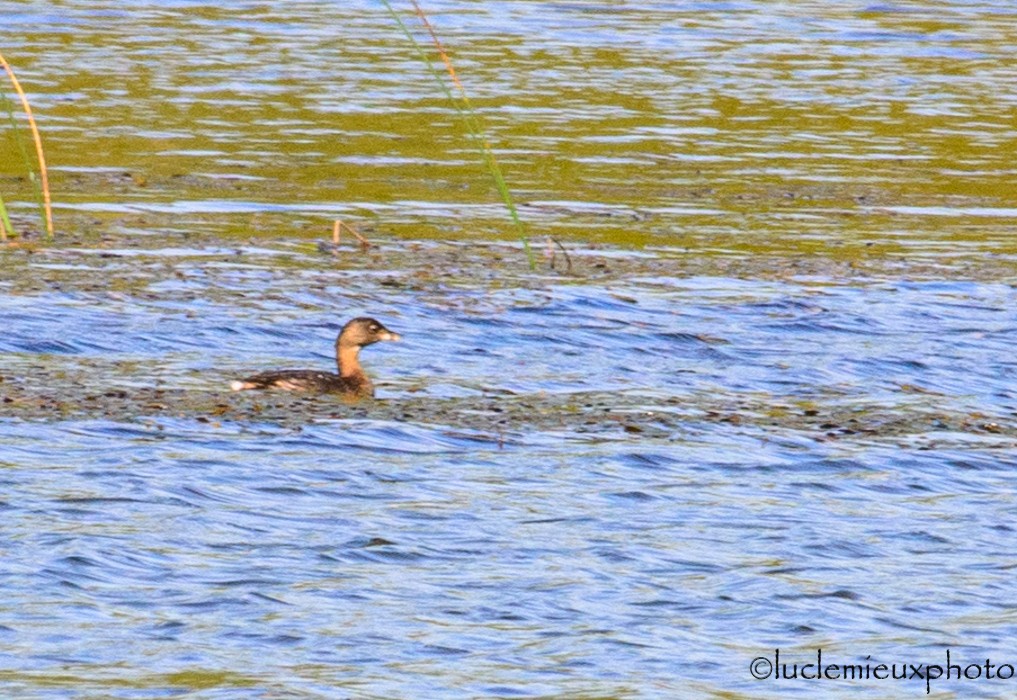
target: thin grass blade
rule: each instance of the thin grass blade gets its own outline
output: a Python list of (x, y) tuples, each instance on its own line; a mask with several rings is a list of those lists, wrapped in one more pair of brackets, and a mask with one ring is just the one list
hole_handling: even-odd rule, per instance
[(14, 231), (2, 196), (0, 196), (0, 242), (7, 242), (9, 236), (14, 237)]
[(48, 182), (48, 173), (41, 138), (28, 100), (19, 82), (12, 69), (4, 57), (0, 53), (0, 65), (7, 74), (18, 96), (29, 123), (33, 137), (39, 168), (40, 184), (42, 196), (43, 216), (48, 237), (52, 239), (54, 232), (50, 192)]
[(40, 221), (45, 221), (45, 212), (43, 195), (39, 180), (34, 169), (32, 160), (25, 145), (26, 141), (15, 113), (16, 106), (4, 92), (0, 89), (0, 104), (6, 114), (10, 130), (11, 138), (20, 156), (34, 193), (39, 212)]
[(458, 98), (451, 90), (425, 51), (416, 40), (412, 33), (387, 0), (382, 1), (389, 13), (408, 39), (456, 110), (463, 121), (471, 138), (477, 146), (516, 228), (524, 247), (530, 267), (534, 269), (536, 264), (522, 220), (519, 216), (507, 184), (489, 143), (485, 137), (481, 123), (469, 100), (465, 89), (459, 80), (452, 63), (432, 26), (416, 0), (410, 0), (418, 16), (426, 28), (441, 57), (447, 71), (459, 94)]

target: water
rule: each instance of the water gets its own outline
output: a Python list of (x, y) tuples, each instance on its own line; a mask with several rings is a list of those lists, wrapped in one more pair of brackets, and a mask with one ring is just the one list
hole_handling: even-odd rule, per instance
[[(540, 269), (530, 271), (476, 153), (385, 10), (372, 3), (71, 2), (0, 2), (6, 54), (31, 92), (53, 166), (60, 244), (6, 248), (0, 257), (0, 695), (19, 698), (898, 697), (925, 693), (925, 680), (754, 680), (748, 667), (759, 656), (792, 663), (909, 664), (1015, 664), (1011, 541), (1017, 432), (1013, 244), (1013, 13), (984, 3), (875, 4), (428, 2), (429, 9), (484, 120), (534, 237)], [(379, 396), (374, 404), (227, 392), (229, 380), (268, 367), (330, 367), (332, 341), (343, 320), (373, 314), (405, 339), (364, 350)], [(0, 161), (0, 188), (23, 232), (33, 228), (29, 189), (17, 158)], [(928, 680), (939, 697), (1010, 697), (1014, 680)], [(368, 251), (318, 252), (335, 216), (358, 223), (375, 245)], [(550, 270), (543, 233), (563, 241), (575, 269), (566, 275), (560, 249)]]

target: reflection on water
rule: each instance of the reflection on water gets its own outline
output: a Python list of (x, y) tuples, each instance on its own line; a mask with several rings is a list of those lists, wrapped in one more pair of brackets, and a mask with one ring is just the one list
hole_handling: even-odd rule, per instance
[[(30, 90), (46, 135), (62, 221), (81, 246), (5, 250), (0, 261), (0, 517), (0, 689), (16, 698), (775, 697), (816, 695), (806, 683), (753, 681), (748, 662), (777, 648), (802, 660), (818, 649), (845, 662), (937, 663), (945, 646), (969, 661), (1014, 662), (1000, 640), (1013, 638), (1008, 536), (1017, 432), (1013, 250), (1013, 82), (1014, 17), (986, 3), (923, 3), (921, 7), (855, 3), (429, 2), (534, 232), (555, 234), (570, 248), (578, 275), (526, 271), (518, 248), (479, 243), (511, 232), (481, 164), (418, 60), (376, 3), (29, 2), (0, 4), (7, 54)], [(374, 405), (228, 393), (229, 379), (270, 366), (330, 367), (334, 334), (345, 319), (367, 312), (399, 331), (406, 342), (363, 355), (381, 399)], [(372, 220), (372, 251), (321, 256), (313, 244), (335, 217)], [(923, 683), (826, 683), (823, 697), (898, 697)], [(17, 162), (0, 159), (0, 189), (21, 223), (31, 212)], [(1006, 682), (935, 684), (961, 696), (1006, 697)]]

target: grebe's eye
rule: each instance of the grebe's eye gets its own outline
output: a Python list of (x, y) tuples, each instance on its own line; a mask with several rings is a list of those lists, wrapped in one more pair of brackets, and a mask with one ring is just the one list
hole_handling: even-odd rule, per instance
[(380, 326), (376, 325), (371, 325), (368, 329), (372, 332), (377, 332), (380, 330)]

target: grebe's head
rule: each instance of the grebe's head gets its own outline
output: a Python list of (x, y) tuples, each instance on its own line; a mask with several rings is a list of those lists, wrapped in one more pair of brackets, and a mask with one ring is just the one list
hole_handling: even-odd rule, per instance
[(363, 347), (381, 341), (397, 341), (401, 339), (400, 335), (391, 331), (375, 319), (366, 317), (359, 317), (348, 322), (341, 331), (336, 344), (341, 347)]

